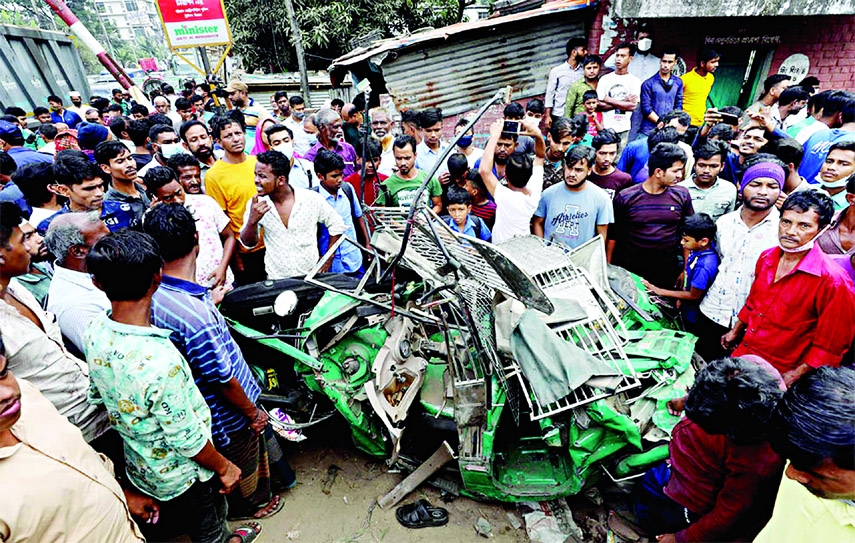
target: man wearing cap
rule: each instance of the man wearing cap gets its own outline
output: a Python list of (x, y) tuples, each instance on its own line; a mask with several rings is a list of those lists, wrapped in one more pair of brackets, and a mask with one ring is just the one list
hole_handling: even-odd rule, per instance
[(740, 190), (744, 204), (741, 208), (720, 217), (717, 221), (716, 249), (720, 257), (720, 267), (716, 278), (700, 305), (701, 313), (697, 327), (699, 339), (695, 349), (705, 360), (714, 360), (728, 355), (721, 344), (721, 337), (731, 329), (748, 296), (754, 276), (755, 265), (760, 254), (777, 244), (778, 215), (773, 213), (775, 203), (783, 187), (786, 173), (780, 165), (768, 162), (760, 162), (748, 168), (743, 175)]
[(47, 154), (38, 152), (24, 147), (24, 140), (23, 133), (19, 125), (6, 121), (0, 120), (0, 150), (4, 151), (12, 157), (18, 168), (28, 164), (40, 162), (52, 163), (52, 157)]
[(225, 89), (228, 94), (228, 98), (232, 105), (243, 113), (245, 119), (246, 133), (245, 137), (247, 141), (246, 149), (248, 154), (254, 143), (256, 135), (256, 126), (260, 125), (262, 120), (272, 117), (261, 105), (256, 104), (254, 100), (248, 96), (248, 87), (243, 81), (232, 80)]
[(69, 97), (71, 105), (66, 108), (67, 110), (77, 114), (81, 118), (85, 118), (85, 113), (91, 106), (87, 103), (83, 102), (81, 94), (77, 91), (72, 91), (69, 93)]
[(829, 196), (811, 190), (795, 192), (782, 204), (777, 236), (777, 246), (763, 252), (756, 264), (755, 275), (748, 297), (730, 331), (722, 337), (722, 346), (727, 349), (735, 347), (733, 357), (751, 354), (761, 356), (779, 371), (788, 387), (809, 371), (820, 366), (838, 366), (855, 338), (855, 286), (844, 270), (828, 258), (813, 241), (831, 222), (834, 211), (832, 200)]

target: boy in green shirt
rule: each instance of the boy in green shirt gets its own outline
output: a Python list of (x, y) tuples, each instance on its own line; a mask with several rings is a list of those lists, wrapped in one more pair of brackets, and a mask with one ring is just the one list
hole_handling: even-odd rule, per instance
[[(427, 172), (419, 170), (415, 167), (416, 157), (416, 141), (412, 136), (402, 135), (395, 139), (393, 146), (393, 152), (398, 171), (381, 183), (375, 205), (389, 207), (411, 207), (417, 192), (427, 176)], [(438, 214), (442, 213), (442, 188), (437, 178), (432, 178), (427, 185), (426, 191), (429, 195), (434, 212)]]
[(154, 239), (145, 234), (127, 229), (104, 236), (87, 255), (87, 267), (96, 286), (105, 292), (113, 308), (93, 320), (85, 334), (84, 349), (90, 373), (90, 402), (105, 404), (111, 423), (124, 439), (127, 476), (134, 487), (158, 501), (140, 528), (149, 540), (159, 540), (187, 532), (193, 541), (216, 543), (242, 540), (234, 535), (230, 538), (226, 522), (227, 508), (224, 494), (231, 492), (240, 481), (241, 471), (216, 451), (211, 442), (211, 413), (196, 385), (188, 365), (169, 339), (170, 331), (150, 326), (151, 298), (160, 283), (163, 262)]

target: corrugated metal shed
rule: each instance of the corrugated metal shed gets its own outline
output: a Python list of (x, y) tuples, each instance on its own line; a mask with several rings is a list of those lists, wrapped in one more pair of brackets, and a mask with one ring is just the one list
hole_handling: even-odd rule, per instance
[(514, 97), (523, 98), (544, 94), (549, 69), (567, 59), (563, 46), (570, 37), (585, 37), (584, 21), (577, 10), (595, 4), (587, 1), (556, 1), (531, 11), (468, 23), (463, 23), (402, 38), (377, 42), (373, 46), (354, 51), (334, 62), (329, 71), (357, 68), (359, 64), (369, 61), (381, 68), (389, 94), (394, 97), (398, 108), (442, 107), (444, 115), (452, 115), (470, 110), (494, 94), (497, 89), (510, 84), (514, 89)]
[(89, 93), (89, 86), (81, 60), (72, 40), (63, 33), (0, 24), (0, 107), (18, 106), (30, 113), (35, 106), (46, 106), (46, 96), (53, 94), (66, 98), (71, 90), (75, 90), (87, 97)]

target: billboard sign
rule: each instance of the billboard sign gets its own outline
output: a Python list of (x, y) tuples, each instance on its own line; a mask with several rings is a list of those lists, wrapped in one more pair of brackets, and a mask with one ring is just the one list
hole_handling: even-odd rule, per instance
[(157, 0), (158, 11), (161, 18), (168, 43), (171, 49), (186, 48), (205, 46), (227, 45), (231, 44), (231, 34), (222, 0)]

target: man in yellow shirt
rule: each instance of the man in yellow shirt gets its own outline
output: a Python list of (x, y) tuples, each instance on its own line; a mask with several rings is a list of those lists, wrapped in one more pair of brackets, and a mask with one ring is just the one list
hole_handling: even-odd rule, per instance
[(802, 377), (787, 391), (777, 407), (769, 423), (771, 444), (776, 451), (790, 461), (780, 487), (771, 520), (755, 539), (755, 543), (855, 542), (855, 419), (855, 403), (851, 400), (855, 388), (855, 371), (848, 368), (821, 367)]
[[(205, 193), (213, 198), (230, 219), (230, 227), (239, 237), (243, 222), (243, 218), (248, 202), (256, 195), (255, 174), (256, 157), (244, 154), (245, 144), (245, 128), (242, 123), (230, 117), (216, 117), (211, 121), (213, 138), (220, 144), (224, 151), (224, 156), (209, 169), (205, 178)], [(265, 280), (266, 276), (264, 265), (264, 247), (262, 242), (251, 250), (246, 250), (239, 246), (231, 262), (237, 286)]]
[(707, 108), (706, 103), (715, 79), (713, 75), (719, 65), (720, 59), (719, 53), (707, 47), (703, 47), (698, 51), (696, 68), (686, 73), (681, 77), (684, 86), (683, 93), (683, 108), (691, 117), (691, 126), (701, 126), (704, 122), (704, 114)]

